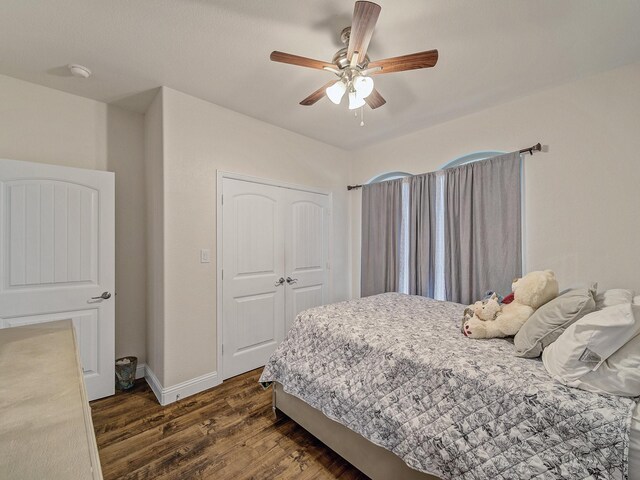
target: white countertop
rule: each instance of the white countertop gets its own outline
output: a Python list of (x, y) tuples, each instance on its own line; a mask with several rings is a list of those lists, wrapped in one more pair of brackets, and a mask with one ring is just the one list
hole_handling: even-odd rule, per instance
[(0, 329), (0, 479), (102, 479), (100, 466), (89, 406), (86, 394), (71, 320), (58, 321), (4, 329)]

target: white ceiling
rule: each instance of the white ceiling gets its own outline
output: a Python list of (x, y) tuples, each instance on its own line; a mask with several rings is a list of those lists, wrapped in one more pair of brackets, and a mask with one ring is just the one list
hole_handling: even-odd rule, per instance
[[(334, 0), (105, 0), (0, 0), (0, 73), (143, 112), (149, 101), (149, 90), (164, 85), (282, 127), (349, 150), (409, 132), (553, 85), (640, 60), (640, 3), (636, 0), (601, 1), (597, 0), (517, 0), (449, 1), (379, 0), (382, 10), (368, 54), (375, 59), (437, 48), (441, 57), (436, 68), (376, 76), (376, 85), (388, 103), (377, 111), (365, 110), (366, 127), (362, 128), (345, 105), (335, 106), (325, 98), (313, 107), (301, 107), (298, 102), (333, 77), (331, 73), (269, 62), (270, 51), (278, 50), (328, 61), (340, 46), (339, 31), (350, 23), (354, 1)], [(87, 65), (95, 74), (88, 81), (70, 77), (65, 67), (69, 62)]]

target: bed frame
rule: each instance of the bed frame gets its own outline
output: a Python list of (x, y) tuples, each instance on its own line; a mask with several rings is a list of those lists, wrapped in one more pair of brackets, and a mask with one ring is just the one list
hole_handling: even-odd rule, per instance
[(294, 396), (285, 393), (281, 384), (274, 382), (273, 387), (273, 409), (276, 416), (281, 412), (293, 420), (362, 472), (374, 480), (383, 480), (394, 478), (406, 480), (439, 480), (439, 478), (410, 468), (403, 460), (388, 450), (376, 445), (343, 425), (328, 418), (321, 412)]

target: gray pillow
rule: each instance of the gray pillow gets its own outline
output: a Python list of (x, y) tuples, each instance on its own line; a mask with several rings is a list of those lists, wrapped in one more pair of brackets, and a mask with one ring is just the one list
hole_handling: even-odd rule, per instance
[(543, 305), (533, 313), (515, 336), (514, 343), (516, 350), (516, 356), (531, 358), (539, 357), (546, 346), (552, 343), (572, 324), (584, 316), (594, 311), (596, 307), (595, 299), (597, 284), (593, 284), (590, 288), (572, 289)]

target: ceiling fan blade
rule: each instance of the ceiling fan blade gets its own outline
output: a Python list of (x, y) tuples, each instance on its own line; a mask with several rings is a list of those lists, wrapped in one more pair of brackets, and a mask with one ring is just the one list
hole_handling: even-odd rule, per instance
[(300, 66), (317, 69), (333, 68), (337, 67), (333, 64), (309, 58), (286, 53), (277, 51), (273, 51), (270, 56), (270, 60), (283, 63)]
[(429, 51), (421, 52), (395, 57), (375, 61), (368, 64), (368, 68), (382, 67), (381, 70), (372, 71), (371, 74), (380, 74), (391, 73), (415, 69), (427, 68), (435, 66), (438, 60), (438, 50), (431, 50)]
[(360, 64), (364, 61), (371, 38), (373, 34), (376, 23), (381, 10), (380, 6), (374, 3), (367, 1), (357, 1), (355, 4), (351, 29), (348, 47), (347, 59), (351, 62), (355, 52), (359, 53), (356, 63)]
[(386, 103), (386, 101), (375, 88), (374, 89), (370, 95), (365, 98), (365, 102), (373, 109), (375, 109), (382, 106)]
[(309, 106), (314, 105), (318, 101), (324, 96), (326, 95), (326, 89), (338, 81), (334, 79), (321, 87), (310, 95), (300, 102), (300, 105)]

